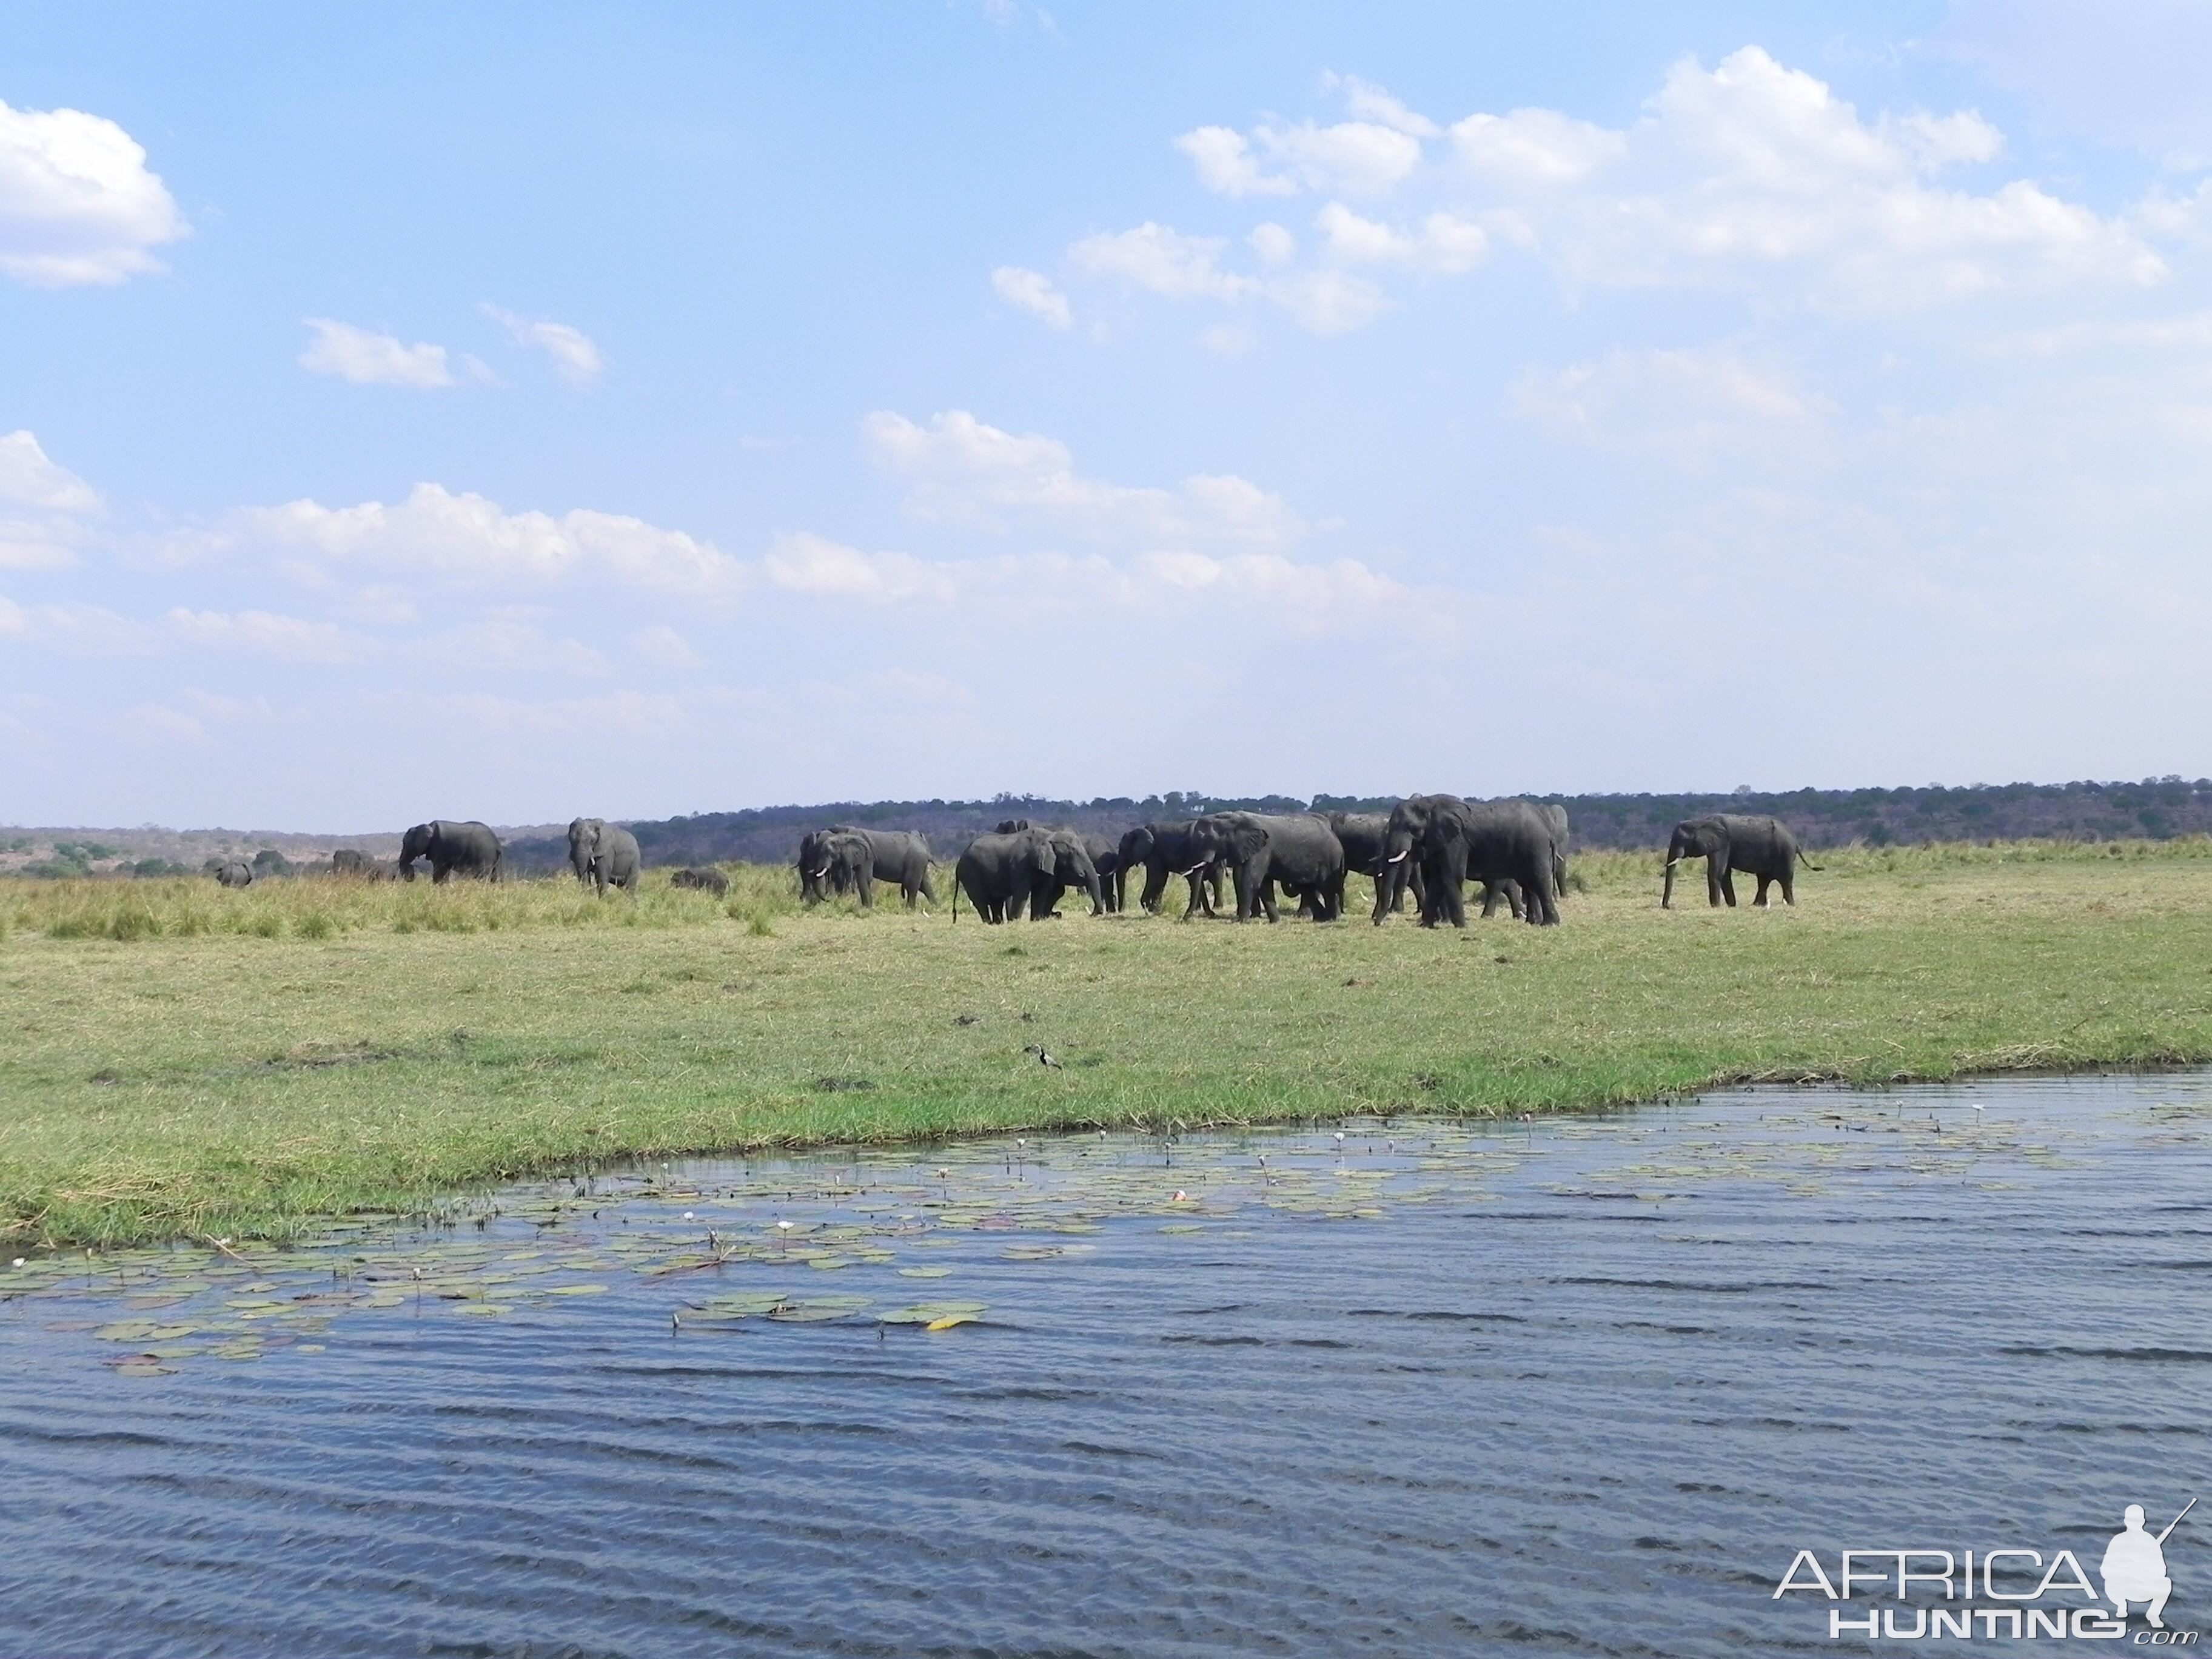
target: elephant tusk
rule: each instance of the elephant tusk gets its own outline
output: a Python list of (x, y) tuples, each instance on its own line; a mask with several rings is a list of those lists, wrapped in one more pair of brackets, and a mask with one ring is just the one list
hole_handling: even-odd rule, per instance
[(1384, 861), (1388, 864), (1395, 864), (1402, 861), (1409, 855), (1410, 848), (1406, 852), (1402, 852), (1399, 854), (1387, 858)]
[(1680, 860), (1675, 858), (1670, 858), (1667, 860), (1665, 867), (1671, 868), (1674, 866)]

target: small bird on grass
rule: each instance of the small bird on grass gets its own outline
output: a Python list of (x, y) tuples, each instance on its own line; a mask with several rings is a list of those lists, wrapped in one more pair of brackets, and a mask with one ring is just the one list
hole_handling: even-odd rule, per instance
[(1042, 1066), (1053, 1069), (1063, 1069), (1060, 1061), (1054, 1058), (1040, 1044), (1025, 1046), (1024, 1054), (1033, 1055)]

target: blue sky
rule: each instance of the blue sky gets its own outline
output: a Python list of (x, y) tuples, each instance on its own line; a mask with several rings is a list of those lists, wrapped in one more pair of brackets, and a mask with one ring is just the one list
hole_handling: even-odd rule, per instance
[(439, 815), (518, 823), (856, 797), (1768, 787), (2211, 773), (2212, 304), (2212, 13), (2200, 4), (1037, 7), (1003, 3), (819, 8), (13, 6), (0, 42), (0, 819), (370, 830)]

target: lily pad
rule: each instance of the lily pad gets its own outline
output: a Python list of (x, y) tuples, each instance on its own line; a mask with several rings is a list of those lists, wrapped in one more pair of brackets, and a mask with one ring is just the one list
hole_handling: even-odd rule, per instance
[(945, 1267), (919, 1267), (896, 1269), (899, 1276), (922, 1279), (933, 1279), (950, 1276), (954, 1270)]
[(944, 1320), (973, 1320), (987, 1310), (988, 1304), (972, 1302), (945, 1301), (924, 1304), (878, 1314), (878, 1322), (895, 1324), (915, 1324), (931, 1327)]
[(544, 1293), (555, 1296), (585, 1296), (603, 1294), (610, 1288), (607, 1285), (600, 1283), (589, 1283), (551, 1287)]

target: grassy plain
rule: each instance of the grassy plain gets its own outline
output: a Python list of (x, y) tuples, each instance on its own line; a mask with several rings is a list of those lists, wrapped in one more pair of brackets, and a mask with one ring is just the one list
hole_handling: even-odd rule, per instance
[(799, 915), (787, 872), (738, 867), (726, 903), (648, 880), (641, 898), (598, 901), (568, 882), (437, 888), (299, 880), (227, 893), (209, 882), (0, 882), (0, 1231), (19, 1247), (196, 1236), (282, 1236), (333, 1212), (416, 1208), (469, 1183), (681, 1152), (1062, 1126), (1189, 1126), (1410, 1110), (1492, 1113), (1605, 1106), (1740, 1079), (1906, 1080), (1984, 1071), (2212, 1060), (2212, 842), (1844, 849), (1800, 878), (1797, 909), (1709, 911), (1697, 872), (1673, 912), (1658, 910), (1656, 855), (1589, 855), (1559, 929), (1479, 921), (1462, 933), (1394, 924), (1243, 926), (1135, 916), (998, 927), (887, 908)]

